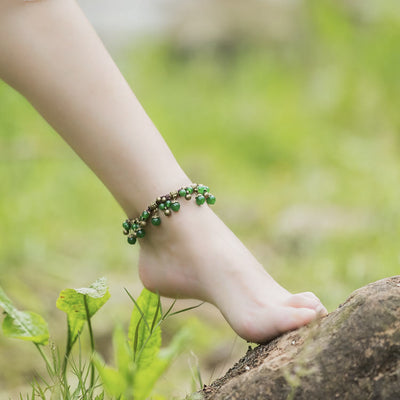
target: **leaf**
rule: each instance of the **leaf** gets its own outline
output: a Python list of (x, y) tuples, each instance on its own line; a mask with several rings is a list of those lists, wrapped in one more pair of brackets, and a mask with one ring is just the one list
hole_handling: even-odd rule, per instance
[(117, 370), (113, 368), (106, 366), (104, 362), (98, 354), (94, 354), (93, 358), (93, 362), (98, 372), (102, 382), (105, 390), (109, 395), (119, 399), (125, 392), (127, 387), (126, 381), (121, 373)]
[(110, 297), (105, 278), (101, 278), (87, 288), (71, 289), (66, 289), (61, 292), (57, 300), (56, 305), (60, 310), (64, 311), (67, 315), (69, 334), (69, 346), (71, 347), (75, 342), (81, 332), (86, 321), (86, 311), (84, 297), (86, 296), (90, 319), (107, 301)]
[(3, 332), (5, 336), (29, 341), (41, 345), (47, 344), (49, 336), (48, 326), (45, 320), (38, 314), (31, 312), (26, 312), (20, 311), (14, 306), (1, 287), (0, 288), (0, 306), (4, 309), (7, 314), (3, 322)]
[(143, 369), (150, 365), (160, 350), (161, 344), (161, 330), (159, 324), (161, 317), (160, 299), (159, 295), (153, 293), (144, 288), (138, 299), (135, 303), (135, 307), (132, 313), (128, 336), (129, 343), (134, 353), (134, 357), (136, 365), (139, 370)]
[(119, 326), (114, 330), (113, 341), (113, 345), (114, 349), (116, 366), (122, 375), (124, 376), (128, 386), (132, 386), (133, 383), (134, 367), (133, 355), (131, 350), (128, 345), (125, 335), (121, 326)]
[(168, 367), (174, 358), (181, 350), (183, 346), (190, 338), (190, 331), (187, 329), (183, 329), (175, 335), (169, 347), (161, 350), (151, 364), (144, 368), (139, 368), (134, 377), (134, 382), (133, 391), (135, 400), (145, 400), (151, 392), (155, 384)]

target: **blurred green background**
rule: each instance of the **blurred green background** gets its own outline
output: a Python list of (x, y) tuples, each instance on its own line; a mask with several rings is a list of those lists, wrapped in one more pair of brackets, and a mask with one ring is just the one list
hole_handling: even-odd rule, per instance
[[(294, 292), (309, 290), (316, 292), (331, 312), (355, 289), (370, 282), (399, 273), (400, 211), (400, 112), (400, 12), (395, 1), (372, 2), (316, 1), (289, 3), (277, 10), (273, 3), (249, 2), (245, 14), (238, 4), (220, 0), (214, 6), (224, 7), (224, 23), (192, 24), (190, 11), (201, 21), (197, 7), (188, 12), (161, 37), (144, 38), (113, 52), (114, 58), (136, 94), (191, 178), (209, 185), (218, 198), (215, 210), (283, 286)], [(128, 322), (131, 308), (123, 286), (138, 296), (141, 287), (136, 270), (137, 250), (127, 246), (120, 233), (123, 212), (99, 181), (24, 99), (4, 83), (0, 82), (0, 284), (20, 307), (41, 313), (48, 319), (55, 343), (63, 345), (64, 315), (54, 307), (56, 299), (62, 288), (86, 286), (102, 275), (107, 277), (111, 288), (112, 299), (93, 321), (96, 338), (105, 355), (109, 354), (110, 336), (116, 322)], [(184, 323), (192, 325), (196, 333), (195, 338), (159, 385), (158, 391), (168, 398), (182, 398), (194, 388), (188, 363), (194, 367), (198, 361), (204, 384), (219, 376), (246, 348), (246, 343), (236, 337), (213, 307), (205, 306), (166, 326), (165, 341)], [(0, 336), (0, 398), (25, 389), (41, 364), (31, 344), (12, 341)]]

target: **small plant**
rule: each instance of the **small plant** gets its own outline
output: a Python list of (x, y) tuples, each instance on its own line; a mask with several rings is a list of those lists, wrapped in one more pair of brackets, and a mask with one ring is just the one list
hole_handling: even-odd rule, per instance
[[(174, 338), (168, 348), (161, 348), (161, 324), (166, 318), (199, 306), (200, 305), (173, 312), (174, 302), (164, 314), (162, 310), (160, 296), (144, 289), (137, 300), (125, 289), (134, 306), (127, 335), (120, 326), (114, 330), (113, 340), (115, 367), (107, 366), (95, 349), (94, 337), (91, 320), (94, 315), (108, 300), (110, 296), (105, 279), (101, 278), (87, 288), (73, 289), (66, 289), (61, 292), (56, 303), (57, 307), (67, 314), (67, 341), (63, 358), (55, 345), (49, 345), (49, 333), (46, 321), (38, 314), (28, 311), (19, 311), (0, 286), (0, 306), (6, 314), (2, 325), (4, 336), (30, 341), (35, 345), (46, 365), (48, 378), (38, 377), (32, 384), (32, 394), (25, 399), (103, 400), (107, 398), (121, 400), (145, 400), (150, 394), (155, 384), (188, 339), (189, 334), (188, 330), (183, 329)], [(79, 356), (76, 362), (71, 355), (72, 349), (78, 341), (86, 323), (88, 327), (91, 353), (86, 361), (82, 361), (82, 353), (79, 345)], [(68, 378), (75, 375), (74, 385), (70, 384)], [(50, 359), (45, 353), (51, 353)]]

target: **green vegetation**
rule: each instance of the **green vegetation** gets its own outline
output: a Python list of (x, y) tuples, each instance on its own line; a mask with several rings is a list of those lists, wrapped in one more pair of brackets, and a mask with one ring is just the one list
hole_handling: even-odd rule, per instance
[[(400, 18), (394, 2), (384, 1), (377, 9), (367, 2), (365, 8), (358, 12), (341, 2), (309, 1), (297, 17), (300, 26), (293, 37), (281, 42), (253, 43), (245, 38), (226, 51), (206, 46), (182, 48), (173, 42), (143, 43), (117, 57), (117, 63), (184, 168), (194, 180), (208, 184), (218, 198), (215, 210), (250, 248), (276, 279), (291, 291), (313, 290), (332, 311), (355, 288), (399, 272), (400, 188), (399, 98)], [(4, 84), (0, 82), (0, 239), (0, 279), (2, 286), (19, 299), (21, 307), (38, 310), (41, 314), (53, 316), (49, 305), (65, 282), (75, 286), (83, 279), (91, 280), (101, 274), (120, 287), (126, 282), (136, 286), (135, 264), (138, 251), (127, 245), (119, 230), (123, 213), (98, 180), (46, 124), (24, 99)], [(20, 371), (29, 376), (31, 369), (25, 359), (18, 359), (18, 349), (0, 339), (2, 353), (0, 386), (7, 388), (21, 384)], [(193, 339), (192, 348), (202, 361), (213, 347), (230, 341), (232, 336), (223, 323), (208, 326), (206, 322), (192, 321), (200, 333)], [(170, 382), (189, 382), (185, 358), (173, 368), (179, 376)], [(110, 313), (120, 318), (124, 308), (116, 300)], [(99, 322), (104, 336), (111, 335), (108, 324)], [(165, 381), (162, 394), (175, 391)], [(4, 365), (10, 357), (16, 359), (12, 366)], [(207, 383), (213, 367), (205, 373)], [(177, 329), (167, 326), (166, 332)]]
[[(34, 343), (46, 365), (48, 378), (37, 376), (32, 384), (31, 398), (27, 394), (26, 399), (104, 400), (107, 393), (112, 399), (125, 400), (145, 400), (151, 392), (155, 384), (188, 339), (189, 331), (183, 330), (175, 336), (169, 348), (161, 349), (161, 323), (171, 316), (188, 310), (183, 310), (172, 312), (175, 301), (164, 314), (161, 307), (160, 296), (144, 289), (137, 301), (127, 292), (134, 304), (127, 340), (121, 327), (114, 331), (114, 344), (115, 358), (118, 369), (106, 366), (100, 355), (96, 353), (91, 318), (111, 297), (103, 277), (87, 288), (66, 289), (61, 292), (57, 301), (57, 307), (67, 314), (67, 342), (64, 356), (60, 361), (58, 348), (53, 345), (46, 348), (49, 341), (48, 325), (40, 315), (30, 312), (22, 312), (16, 309), (0, 286), (0, 306), (6, 314), (2, 328), (5, 336), (30, 341)], [(82, 361), (83, 357), (81, 347), (78, 354), (79, 363), (75, 362), (72, 353), (73, 346), (79, 338), (87, 322), (90, 341), (90, 352), (86, 361)], [(76, 385), (69, 383), (69, 375), (76, 375)], [(46, 355), (46, 351), (52, 355), (51, 361)], [(96, 368), (99, 378), (95, 372)]]

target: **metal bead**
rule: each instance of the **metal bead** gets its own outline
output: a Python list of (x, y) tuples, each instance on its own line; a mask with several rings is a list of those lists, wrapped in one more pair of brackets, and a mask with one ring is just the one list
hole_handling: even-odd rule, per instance
[(170, 209), (166, 209), (164, 212), (164, 213), (166, 216), (170, 216), (171, 214), (171, 210)]
[(191, 194), (186, 194), (185, 197), (186, 200), (191, 200), (192, 197)]
[(128, 235), (129, 233), (129, 231), (124, 229), (123, 232), (124, 235)]
[(161, 199), (162, 202), (165, 202), (167, 199), (164, 195)]
[(210, 193), (208, 192), (206, 192), (203, 194), (206, 199), (210, 196)]
[(146, 226), (146, 221), (140, 221), (140, 226), (142, 227)]
[(132, 236), (136, 238), (137, 236), (136, 232), (134, 230), (131, 234), (131, 236)]
[(162, 202), (162, 201), (161, 197), (157, 197), (156, 201), (157, 203), (158, 204)]
[(198, 185), (199, 184), (194, 183), (190, 185), (191, 187), (195, 189)]
[(157, 208), (157, 203), (155, 202), (153, 202), (149, 207), (150, 210), (153, 211)]

